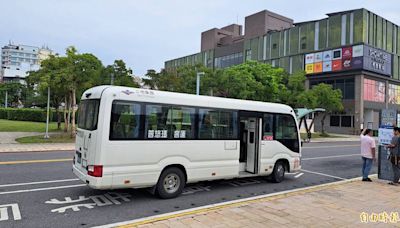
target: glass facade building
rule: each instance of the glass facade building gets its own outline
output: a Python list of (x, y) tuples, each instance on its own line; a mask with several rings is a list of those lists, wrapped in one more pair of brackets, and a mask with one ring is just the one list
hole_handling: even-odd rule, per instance
[[(368, 63), (376, 67), (390, 67), (390, 75), (382, 74), (364, 68), (360, 69), (346, 69), (342, 67), (341, 71), (326, 72), (322, 70), (325, 67), (335, 67), (335, 63), (330, 66), (322, 63), (320, 72), (306, 75), (308, 87), (321, 83), (327, 83), (342, 91), (345, 110), (327, 119), (325, 126), (332, 127), (327, 131), (342, 133), (358, 133), (360, 127), (366, 126), (374, 129), (378, 128), (380, 111), (386, 107), (399, 110), (398, 106), (400, 102), (397, 95), (400, 84), (400, 27), (380, 16), (366, 9), (351, 10), (327, 14), (327, 18), (293, 24), (292, 26), (278, 30), (272, 30), (258, 36), (248, 38), (244, 34), (242, 52), (236, 52), (234, 56), (242, 58), (235, 58), (234, 64), (239, 64), (247, 60), (254, 60), (271, 64), (276, 67), (284, 68), (288, 73), (294, 73), (298, 71), (308, 71), (305, 58), (307, 54), (342, 49), (359, 45), (371, 47), (390, 56), (390, 64), (386, 66), (375, 66), (378, 63)], [(200, 63), (211, 68), (223, 68), (233, 65), (231, 64), (222, 64), (222, 59), (228, 59), (232, 63), (231, 56), (214, 58), (212, 54), (218, 51), (218, 46), (217, 48), (201, 52), (197, 54), (164, 62), (166, 70), (182, 65)], [(372, 54), (364, 52), (364, 56)], [(319, 128), (317, 120), (315, 128)], [(341, 64), (345, 62), (343, 57)], [(354, 56), (351, 61), (355, 60)]]

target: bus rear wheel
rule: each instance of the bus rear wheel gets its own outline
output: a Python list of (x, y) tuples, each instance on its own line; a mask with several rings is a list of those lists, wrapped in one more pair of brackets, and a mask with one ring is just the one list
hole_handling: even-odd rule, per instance
[(270, 177), (271, 181), (275, 183), (279, 183), (283, 181), (284, 180), (285, 172), (286, 170), (285, 165), (282, 161), (278, 161), (275, 165), (273, 171), (273, 172)]
[(165, 169), (160, 176), (160, 177), (156, 186), (156, 192), (158, 197), (163, 199), (167, 199), (174, 198), (179, 195), (180, 195), (183, 190), (185, 183), (185, 178), (184, 174), (181, 169), (175, 167), (172, 167)]

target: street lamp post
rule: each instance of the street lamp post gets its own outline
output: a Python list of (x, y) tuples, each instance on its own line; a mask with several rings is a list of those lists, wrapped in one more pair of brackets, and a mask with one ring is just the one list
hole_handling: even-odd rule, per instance
[(8, 106), (8, 92), (6, 89), (5, 94), (5, 108), (9, 107)]
[(204, 75), (203, 76), (206, 74), (203, 72), (197, 72), (196, 75), (197, 75), (196, 88), (196, 95), (199, 95), (200, 91), (200, 76)]
[(50, 87), (48, 87), (48, 93), (47, 106), (47, 110), (46, 125), (46, 130), (44, 138), (47, 139), (49, 138), (48, 129), (49, 131), (49, 112), (50, 106), (49, 108), (50, 104)]

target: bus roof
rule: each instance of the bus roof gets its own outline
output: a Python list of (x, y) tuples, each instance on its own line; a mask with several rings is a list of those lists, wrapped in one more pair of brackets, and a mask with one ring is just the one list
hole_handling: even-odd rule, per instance
[(134, 101), (141, 102), (147, 102), (165, 104), (174, 104), (186, 106), (202, 107), (241, 110), (265, 112), (282, 113), (295, 115), (293, 110), (290, 106), (282, 104), (256, 101), (245, 100), (199, 95), (154, 90), (117, 86), (97, 86), (85, 91), (82, 96), (82, 100), (87, 99), (98, 99), (102, 97), (108, 97), (114, 100)]

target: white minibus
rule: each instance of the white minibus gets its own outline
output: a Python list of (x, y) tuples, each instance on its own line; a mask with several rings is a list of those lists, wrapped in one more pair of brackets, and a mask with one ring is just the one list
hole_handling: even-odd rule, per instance
[(161, 198), (173, 198), (180, 194), (187, 183), (220, 179), (256, 176), (267, 176), (274, 182), (282, 182), (286, 172), (295, 172), (300, 170), (301, 144), (295, 113), (291, 107), (281, 104), (214, 97), (113, 86), (99, 86), (89, 89), (83, 93), (78, 112), (78, 125), (76, 139), (76, 150), (73, 161), (73, 172), (90, 187), (97, 189), (142, 188), (151, 187), (156, 195)]

